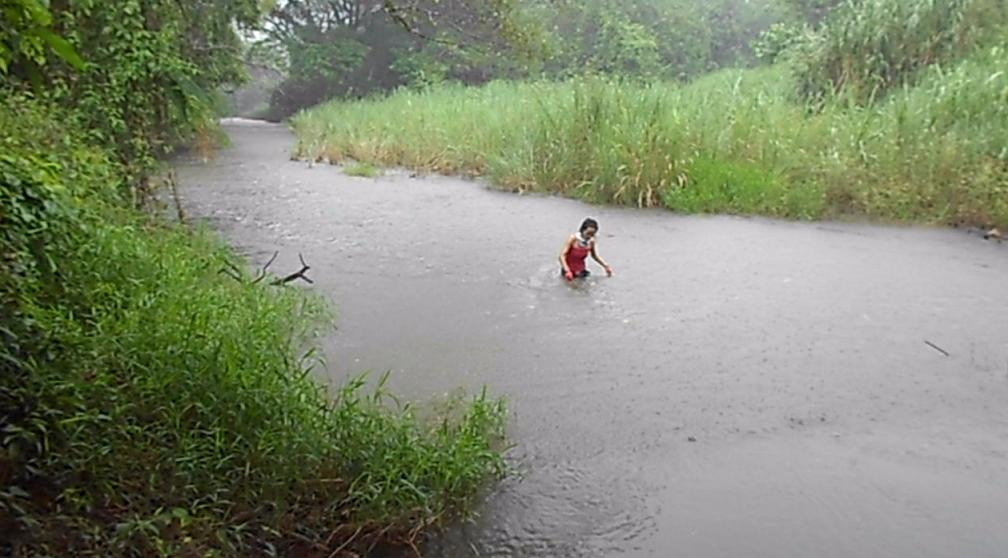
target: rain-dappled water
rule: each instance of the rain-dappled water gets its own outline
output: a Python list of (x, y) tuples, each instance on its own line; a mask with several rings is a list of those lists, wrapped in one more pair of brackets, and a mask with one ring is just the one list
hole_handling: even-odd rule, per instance
[[(335, 301), (339, 327), (326, 342), (329, 377), (336, 383), (363, 370), (392, 371), (391, 388), (418, 401), (462, 387), (475, 391), (484, 385), (509, 400), (513, 461), (522, 472), (490, 493), (473, 522), (454, 528), (427, 548), (433, 556), (938, 557), (1004, 557), (1008, 551), (1008, 249), (956, 231), (721, 217), (683, 217), (666, 212), (594, 207), (570, 200), (500, 193), (468, 181), (392, 173), (377, 179), (347, 177), (334, 167), (289, 161), (290, 135), (283, 127), (245, 122), (226, 125), (234, 144), (212, 162), (178, 161), (180, 189), (189, 214), (206, 220), (260, 266), (278, 249), (277, 271), (296, 270), (299, 251), (310, 265), (315, 289)], [(601, 221), (599, 252), (616, 268), (613, 278), (595, 277), (573, 289), (559, 278), (556, 256), (565, 237), (589, 214)]]

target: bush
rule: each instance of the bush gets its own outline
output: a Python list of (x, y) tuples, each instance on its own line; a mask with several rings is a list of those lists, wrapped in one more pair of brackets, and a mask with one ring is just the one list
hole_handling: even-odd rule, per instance
[(124, 175), (110, 157), (79, 142), (80, 133), (54, 124), (68, 120), (54, 109), (19, 99), (1, 105), (5, 149), (0, 161), (0, 212), (3, 256), (14, 263), (0, 271), (3, 347), (0, 358), (0, 528), (31, 554), (104, 556), (263, 555), (369, 544), (377, 539), (405, 541), (464, 507), (486, 479), (504, 471), (498, 447), (503, 427), (504, 405), (481, 394), (434, 419), (420, 420), (410, 406), (393, 405), (381, 387), (372, 395), (363, 395), (364, 378), (356, 379), (332, 397), (312, 380), (315, 353), (309, 344), (326, 311), (318, 300), (294, 289), (253, 282), (245, 272), (232, 277), (220, 271), (240, 268), (242, 263), (205, 230), (189, 231), (126, 208), (114, 198)]

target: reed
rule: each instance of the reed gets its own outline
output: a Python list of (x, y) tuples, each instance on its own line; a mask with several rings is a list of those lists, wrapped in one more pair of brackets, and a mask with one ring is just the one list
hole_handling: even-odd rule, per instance
[(718, 71), (686, 84), (642, 84), (589, 78), (541, 83), (497, 82), (476, 89), (451, 85), (420, 91), (403, 90), (387, 96), (354, 102), (331, 102), (295, 116), (290, 123), (298, 138), (295, 153), (301, 157), (338, 162), (350, 159), (435, 172), (489, 177), (492, 183), (504, 189), (557, 193), (600, 203), (666, 207), (675, 211), (756, 214), (799, 219), (853, 217), (941, 224), (1008, 224), (1005, 189), (1008, 178), (1008, 84), (1008, 42), (1002, 39), (950, 66), (936, 65), (922, 71), (915, 84), (896, 87), (886, 98), (865, 106), (839, 98), (815, 108), (795, 98), (790, 66)]

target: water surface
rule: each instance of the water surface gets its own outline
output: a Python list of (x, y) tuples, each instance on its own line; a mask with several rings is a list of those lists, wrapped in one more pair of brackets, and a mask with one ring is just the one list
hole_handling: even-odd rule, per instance
[[(189, 214), (207, 220), (260, 266), (278, 249), (277, 272), (297, 269), (297, 253), (304, 253), (317, 291), (335, 301), (339, 328), (327, 339), (328, 377), (336, 384), (363, 370), (392, 371), (391, 388), (418, 401), (463, 387), (474, 391), (485, 385), (509, 399), (512, 457), (523, 473), (489, 494), (474, 522), (453, 529), (427, 548), (433, 556), (923, 557), (998, 557), (1008, 552), (1008, 249), (959, 232), (933, 229), (789, 222), (729, 217), (686, 217), (665, 212), (594, 207), (570, 200), (496, 192), (474, 182), (393, 173), (377, 179), (347, 177), (334, 167), (289, 161), (290, 133), (278, 126), (237, 122), (226, 125), (234, 144), (211, 163), (179, 161), (180, 188)], [(560, 280), (556, 258), (564, 238), (588, 215), (600, 220), (599, 252), (616, 268), (614, 278), (595, 277), (574, 289)]]

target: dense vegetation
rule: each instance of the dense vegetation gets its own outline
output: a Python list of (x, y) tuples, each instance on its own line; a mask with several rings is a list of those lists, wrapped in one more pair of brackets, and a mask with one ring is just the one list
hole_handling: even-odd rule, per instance
[[(438, 172), (486, 175), (504, 188), (562, 193), (590, 200), (695, 212), (753, 213), (802, 218), (857, 216), (953, 224), (1008, 224), (1008, 8), (1007, 0), (717, 0), (587, 0), (285, 0), (260, 13), (261, 2), (6, 0), (0, 14), (0, 368), (0, 549), (31, 555), (276, 555), (361, 550), (381, 540), (411, 543), (423, 529), (464, 508), (486, 478), (501, 472), (502, 403), (480, 395), (423, 420), (379, 392), (365, 396), (363, 378), (330, 395), (312, 382), (312, 336), (327, 323), (324, 305), (301, 291), (250, 277), (237, 257), (206, 231), (165, 222), (149, 213), (163, 156), (182, 144), (210, 150), (218, 139), (212, 119), (219, 103), (213, 92), (242, 80), (244, 60), (283, 71), (271, 108), (280, 116), (324, 99), (396, 92), (359, 101), (337, 101), (293, 118), (302, 157), (354, 162), (353, 174), (375, 175), (375, 165), (401, 165)], [(237, 32), (254, 29), (267, 40), (244, 45)]]
[(450, 85), (353, 102), (333, 102), (293, 118), (301, 156), (339, 161), (348, 159), (436, 171), (487, 175), (497, 184), (513, 189), (557, 192), (594, 201), (665, 207), (680, 211), (752, 213), (799, 218), (858, 216), (950, 224), (1008, 224), (1008, 61), (1008, 8), (1003, 0), (965, 0), (945, 3), (926, 0), (857, 0), (836, 7), (825, 20), (792, 33), (772, 28), (763, 39), (764, 53), (772, 50), (769, 39), (783, 35), (775, 66), (713, 72), (686, 85), (599, 77), (576, 77), (565, 81), (497, 82), (477, 89)]
[(821, 101), (833, 95), (841, 94), (860, 103), (869, 103), (897, 87), (913, 83), (921, 71), (933, 66), (953, 63), (976, 50), (977, 45), (997, 44), (1005, 35), (1005, 26), (1008, 21), (1008, 4), (1003, 0), (949, 0), (940, 2), (920, 0), (859, 0), (846, 2), (838, 7), (829, 24), (803, 41), (796, 43), (795, 53), (797, 86), (803, 97)]
[(266, 19), (265, 38), (257, 42), (247, 53), (254, 64), (273, 64), (287, 76), (273, 95), (269, 116), (279, 118), (332, 97), (354, 98), (403, 86), (422, 87), (449, 82), (479, 84), (496, 79), (560, 79), (587, 73), (639, 79), (686, 79), (720, 67), (751, 63), (756, 59), (748, 44), (774, 22), (785, 19), (808, 1), (754, 0), (717, 0), (702, 2), (695, 0), (495, 0), (490, 2), (402, 0), (334, 0), (314, 1), (294, 0), (279, 2)]
[(503, 429), (503, 405), (482, 395), (447, 406), (423, 421), (379, 390), (366, 396), (361, 378), (330, 395), (313, 382), (312, 338), (328, 313), (321, 302), (299, 290), (250, 277), (241, 261), (208, 232), (167, 222), (137, 208), (149, 205), (160, 157), (178, 143), (212, 139), (213, 88), (241, 76), (234, 26), (254, 23), (257, 2), (206, 3), (198, 1), (97, 3), (86, 0), (47, 4), (31, 0), (14, 0), (0, 12), (0, 75), (0, 338), (0, 554), (62, 556), (292, 555), (358, 551), (382, 540), (411, 544), (422, 530), (463, 509), (487, 478), (502, 471), (502, 460), (495, 448)]

